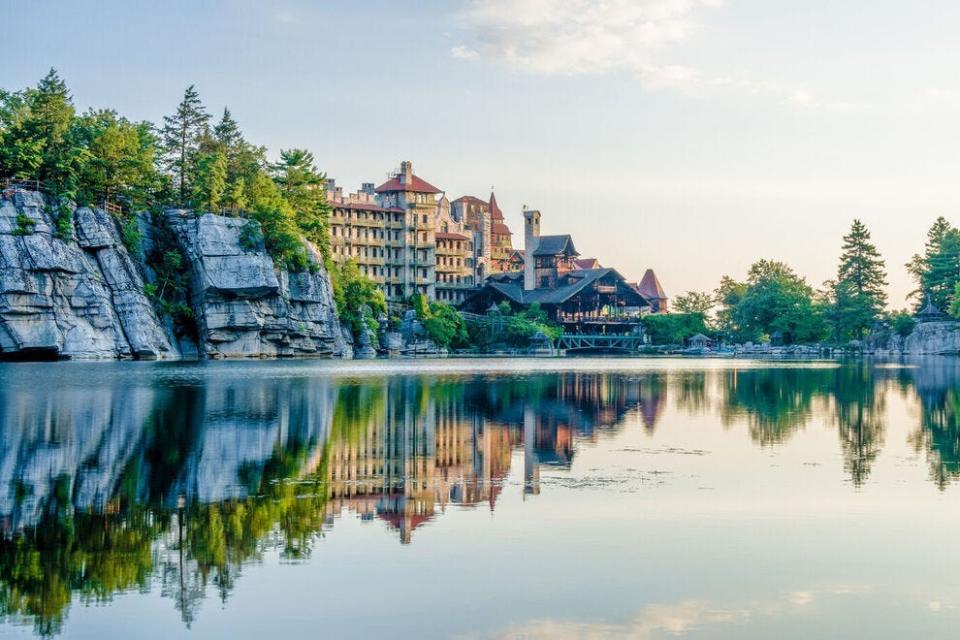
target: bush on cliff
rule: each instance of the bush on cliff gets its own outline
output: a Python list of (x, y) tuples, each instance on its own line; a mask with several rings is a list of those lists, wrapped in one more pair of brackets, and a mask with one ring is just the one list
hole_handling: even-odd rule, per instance
[(907, 337), (913, 332), (917, 324), (915, 318), (907, 310), (903, 310), (891, 314), (889, 321), (890, 326), (896, 334), (902, 337)]
[(379, 328), (378, 317), (386, 313), (387, 309), (385, 296), (378, 286), (361, 272), (355, 261), (350, 260), (339, 267), (328, 259), (326, 266), (329, 272), (338, 314), (342, 323), (349, 327), (355, 340), (359, 340), (364, 330), (369, 329), (375, 337)]

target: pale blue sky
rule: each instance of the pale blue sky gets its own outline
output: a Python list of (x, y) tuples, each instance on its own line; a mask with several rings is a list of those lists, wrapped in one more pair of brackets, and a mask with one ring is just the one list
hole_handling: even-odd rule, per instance
[(158, 120), (172, 109), (187, 84), (196, 84), (211, 112), (229, 105), (249, 138), (272, 149), (299, 145), (313, 150), (321, 167), (347, 189), (381, 178), (404, 159), (413, 159), (416, 172), (454, 197), (468, 193), (485, 196), (493, 184), (510, 223), (518, 230), (522, 204), (542, 209), (546, 233), (571, 232), (580, 251), (637, 279), (647, 267), (655, 267), (669, 293), (713, 288), (723, 273), (742, 277), (749, 263), (760, 256), (785, 260), (816, 284), (833, 275), (841, 236), (854, 216), (867, 222), (889, 263), (892, 305), (899, 306), (911, 285), (901, 265), (922, 246), (926, 228), (940, 213), (960, 224), (958, 140), (960, 135), (960, 3), (938, 0), (916, 3), (887, 0), (494, 0), (400, 1), (75, 2), (0, 0), (6, 24), (0, 46), (0, 86), (13, 90), (33, 83), (54, 65), (68, 81), (79, 108), (113, 106), (130, 118)]

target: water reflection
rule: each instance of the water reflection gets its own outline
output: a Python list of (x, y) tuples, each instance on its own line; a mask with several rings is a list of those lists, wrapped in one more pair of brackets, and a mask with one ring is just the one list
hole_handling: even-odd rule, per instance
[(454, 506), (494, 510), (505, 487), (515, 481), (532, 500), (544, 490), (541, 473), (563, 473), (576, 462), (578, 451), (637, 423), (649, 436), (664, 428), (669, 403), (681, 414), (716, 417), (733, 434), (745, 432), (758, 447), (785, 447), (793, 435), (818, 420), (835, 426), (847, 478), (856, 487), (869, 482), (872, 467), (885, 446), (887, 403), (892, 394), (917, 404), (921, 421), (909, 440), (928, 462), (931, 480), (942, 490), (960, 475), (960, 365), (948, 360), (909, 367), (888, 367), (865, 363), (811, 368), (782, 366), (648, 372), (338, 378), (333, 376), (199, 377), (189, 371), (159, 384), (149, 378), (56, 388), (46, 385), (0, 384), (0, 612), (6, 619), (31, 623), (42, 635), (61, 632), (70, 602), (100, 603), (123, 591), (159, 589), (190, 626), (208, 595), (227, 601), (247, 564), (274, 550), (290, 563), (305, 560), (344, 513), (385, 524), (403, 545), (414, 541), (417, 530)]

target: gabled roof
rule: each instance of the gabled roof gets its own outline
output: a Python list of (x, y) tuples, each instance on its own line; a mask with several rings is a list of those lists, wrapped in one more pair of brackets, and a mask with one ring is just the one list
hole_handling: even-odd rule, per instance
[(637, 288), (640, 294), (649, 300), (666, 300), (667, 296), (662, 287), (656, 275), (652, 269), (648, 269), (645, 273)]
[(486, 205), (487, 203), (478, 198), (474, 196), (466, 195), (467, 196), (462, 196), (452, 201), (452, 204), (460, 203), (460, 202)]
[(579, 256), (569, 234), (560, 235), (540, 236), (537, 248), (534, 252), (534, 256), (547, 256), (566, 255)]
[(599, 261), (595, 258), (585, 258), (583, 259), (578, 259), (574, 260), (574, 266), (578, 269), (597, 269), (601, 268)]
[[(518, 272), (511, 272), (493, 275), (488, 278), (487, 285), (517, 303), (525, 305), (535, 303), (555, 305), (563, 303), (584, 289), (607, 276), (612, 275), (624, 284), (626, 291), (632, 291), (623, 278), (614, 268), (577, 270), (565, 274), (561, 284), (555, 288), (542, 288), (526, 291), (522, 288), (522, 275)], [(642, 306), (647, 306), (648, 302), (638, 295)]]
[(401, 184), (399, 176), (394, 177), (375, 189), (376, 193), (395, 192), (410, 192), (425, 193), (434, 194), (443, 192), (414, 174), (410, 183), (406, 184)]

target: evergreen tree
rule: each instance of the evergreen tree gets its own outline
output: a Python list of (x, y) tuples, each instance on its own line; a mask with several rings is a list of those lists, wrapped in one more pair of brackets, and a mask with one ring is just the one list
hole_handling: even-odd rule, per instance
[(221, 152), (209, 154), (201, 154), (196, 162), (195, 178), (192, 187), (192, 203), (195, 208), (214, 212), (218, 211), (227, 190), (227, 171), (226, 156)]
[(163, 147), (169, 170), (173, 173), (175, 186), (178, 190), (181, 204), (185, 204), (189, 193), (193, 167), (201, 143), (208, 130), (209, 117), (194, 86), (190, 85), (185, 91), (183, 98), (174, 115), (164, 117), (164, 125), (161, 131)]
[(76, 113), (67, 86), (53, 68), (48, 73), (36, 86), (18, 94), (4, 94), (3, 107), (0, 107), (0, 117), (4, 122), (0, 123), (0, 174), (39, 179), (50, 192), (72, 196), (76, 186), (76, 174), (85, 159), (84, 149), (75, 143), (69, 134)]
[(862, 339), (886, 308), (887, 298), (884, 288), (887, 284), (885, 264), (871, 239), (871, 233), (860, 220), (854, 220), (850, 232), (844, 238), (837, 280), (834, 286), (834, 307), (836, 334), (837, 340)]
[(960, 282), (960, 230), (949, 228), (945, 233), (939, 243), (939, 250), (931, 256), (927, 262), (926, 267), (921, 279), (923, 290), (940, 310), (946, 310), (952, 305), (957, 287)]
[(240, 147), (244, 142), (243, 136), (238, 124), (233, 118), (228, 108), (224, 108), (223, 114), (220, 120), (213, 128), (213, 138), (226, 150), (231, 150)]
[(915, 254), (906, 266), (908, 271), (917, 283), (918, 288), (911, 293), (910, 297), (914, 298), (918, 307), (923, 305), (926, 299), (928, 277), (934, 257), (941, 253), (944, 240), (953, 227), (942, 215), (934, 223), (927, 234), (927, 240), (923, 255)]
[(295, 222), (307, 239), (319, 247), (325, 258), (329, 256), (327, 229), (329, 214), (329, 208), (326, 201), (325, 188), (326, 177), (315, 168), (313, 154), (303, 149), (281, 150), (281, 161), (273, 165), (274, 178), (283, 196), (295, 212)]

